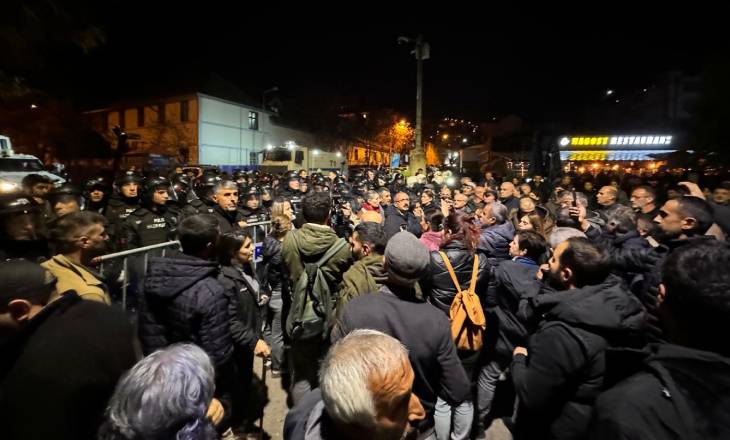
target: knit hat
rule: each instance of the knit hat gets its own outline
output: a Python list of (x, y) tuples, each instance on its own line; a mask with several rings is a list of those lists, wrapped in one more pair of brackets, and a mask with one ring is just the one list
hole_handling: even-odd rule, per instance
[(424, 244), (412, 234), (406, 231), (401, 231), (396, 234), (388, 241), (384, 255), (384, 267), (388, 274), (388, 282), (402, 286), (411, 287), (425, 274), (430, 262), (430, 256), (428, 251)]

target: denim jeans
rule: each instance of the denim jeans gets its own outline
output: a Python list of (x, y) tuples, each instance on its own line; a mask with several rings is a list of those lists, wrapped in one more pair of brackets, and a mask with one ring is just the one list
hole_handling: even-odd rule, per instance
[(263, 334), (265, 342), (269, 345), (271, 352), (272, 369), (277, 370), (281, 370), (283, 365), (284, 353), (283, 331), (282, 324), (282, 310), (283, 302), (281, 296), (281, 291), (274, 291), (268, 304), (266, 316), (266, 323)]
[(491, 410), (494, 397), (495, 390), (500, 377), (504, 370), (497, 361), (491, 360), (481, 367), (477, 381), (477, 412), (480, 424), (484, 423)]
[(434, 415), (435, 431), (435, 438), (438, 440), (465, 440), (469, 438), (474, 414), (474, 410), (472, 402), (467, 400), (457, 406), (453, 407), (439, 397), (436, 402)]

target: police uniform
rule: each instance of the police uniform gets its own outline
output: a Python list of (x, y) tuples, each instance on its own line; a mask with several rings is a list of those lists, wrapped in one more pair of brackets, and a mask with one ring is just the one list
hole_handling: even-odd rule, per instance
[(126, 220), (124, 224), (124, 229), (125, 241), (124, 246), (129, 249), (163, 243), (171, 240), (174, 236), (177, 226), (177, 219), (171, 211), (157, 212), (143, 207), (134, 211)]
[(108, 224), (107, 232), (110, 237), (110, 241), (115, 251), (124, 248), (124, 244), (125, 238), (123, 228), (127, 217), (141, 207), (136, 200), (133, 203), (114, 196), (109, 202), (106, 211), (106, 217)]
[(215, 214), (215, 209), (218, 205), (214, 202), (209, 200), (196, 199), (189, 202), (188, 206), (192, 208), (192, 209), (183, 210), (185, 211), (183, 218), (189, 213), (192, 215), (199, 214)]

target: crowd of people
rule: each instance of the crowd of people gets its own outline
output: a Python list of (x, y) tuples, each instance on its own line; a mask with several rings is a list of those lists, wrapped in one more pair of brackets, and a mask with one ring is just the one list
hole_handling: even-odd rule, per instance
[[(261, 434), (253, 366), (256, 356), (286, 388), (289, 410), (282, 430), (286, 440), (515, 438), (520, 439), (603, 439), (730, 438), (730, 347), (723, 332), (730, 313), (730, 187), (727, 176), (676, 176), (663, 172), (642, 176), (615, 173), (567, 174), (555, 178), (501, 179), (488, 172), (476, 179), (433, 168), (406, 177), (395, 170), (369, 169), (350, 173), (293, 171), (280, 175), (246, 171), (142, 176), (130, 170), (110, 182), (102, 177), (55, 187), (43, 176), (30, 174), (23, 180), (23, 193), (0, 195), (0, 425), (5, 438), (194, 439), (237, 438)], [(172, 242), (164, 254), (155, 248), (127, 264), (99, 264), (101, 255)], [(121, 307), (120, 281), (128, 284)]]

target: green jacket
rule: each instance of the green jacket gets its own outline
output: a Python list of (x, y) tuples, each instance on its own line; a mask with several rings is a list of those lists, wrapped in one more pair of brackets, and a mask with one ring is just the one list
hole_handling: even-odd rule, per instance
[(377, 292), (382, 284), (387, 281), (388, 276), (383, 266), (383, 255), (369, 255), (354, 263), (350, 268), (343, 276), (343, 283), (338, 295), (336, 308), (338, 317), (342, 309), (347, 302), (356, 297), (365, 294)]
[[(306, 223), (301, 228), (292, 231), (287, 234), (282, 243), (282, 258), (292, 286), (296, 284), (304, 269), (304, 263), (316, 263), (324, 254), (338, 239), (334, 231), (328, 226)], [(321, 268), (333, 295), (339, 292), (343, 275), (352, 264), (352, 248), (347, 244)]]

